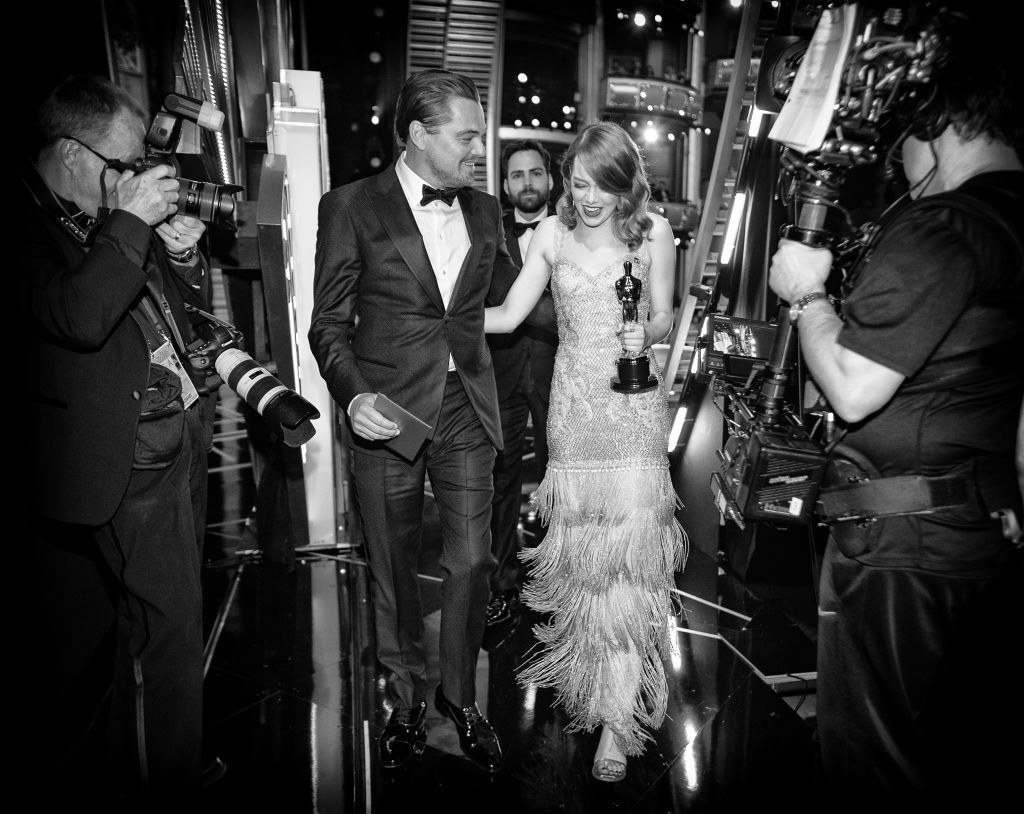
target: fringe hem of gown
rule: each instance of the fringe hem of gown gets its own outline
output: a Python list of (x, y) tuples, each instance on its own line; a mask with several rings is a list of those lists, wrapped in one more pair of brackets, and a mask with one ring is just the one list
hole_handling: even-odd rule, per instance
[(519, 683), (555, 688), (556, 698), (572, 719), (566, 731), (590, 731), (603, 724), (615, 730), (620, 748), (628, 755), (640, 755), (665, 717), (668, 696), (663, 661), (668, 645), (668, 619), (675, 609), (674, 574), (686, 561), (689, 541), (674, 515), (679, 503), (665, 462), (639, 461), (566, 467), (552, 460), (534, 501), (549, 530), (539, 546), (521, 551), (520, 558), (531, 567), (522, 598), (535, 611), (551, 614), (549, 621), (533, 628), (540, 645), (519, 670)]

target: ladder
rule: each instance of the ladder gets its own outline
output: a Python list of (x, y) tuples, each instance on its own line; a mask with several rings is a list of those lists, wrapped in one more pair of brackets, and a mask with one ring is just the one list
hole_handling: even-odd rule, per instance
[(688, 287), (676, 317), (663, 373), (666, 382), (679, 383), (669, 393), (676, 396), (669, 451), (685, 443), (687, 396), (694, 371), (697, 346), (706, 314), (717, 306), (717, 285), (723, 251), (736, 199), (737, 183), (741, 177), (746, 159), (761, 55), (770, 30), (761, 25), (761, 0), (750, 0), (744, 3), (733, 64), (721, 125), (706, 196), (692, 250), (687, 253), (687, 264), (691, 266)]

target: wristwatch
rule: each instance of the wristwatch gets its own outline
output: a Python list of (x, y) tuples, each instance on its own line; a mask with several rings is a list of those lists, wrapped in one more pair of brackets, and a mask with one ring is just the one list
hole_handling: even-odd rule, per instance
[(183, 264), (189, 263), (199, 254), (198, 246), (194, 244), (194, 245), (179, 253), (176, 253), (168, 251), (166, 253), (169, 258), (176, 263)]
[(789, 316), (792, 323), (796, 323), (803, 309), (812, 302), (821, 299), (828, 299), (827, 293), (823, 291), (816, 291), (805, 295), (796, 300), (790, 307)]

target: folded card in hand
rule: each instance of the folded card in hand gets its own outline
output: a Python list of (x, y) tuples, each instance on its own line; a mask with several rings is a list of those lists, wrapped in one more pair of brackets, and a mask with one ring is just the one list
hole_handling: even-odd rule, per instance
[(400, 431), (398, 435), (385, 441), (386, 446), (407, 460), (412, 461), (421, 448), (425, 440), (432, 435), (432, 427), (394, 402), (382, 393), (377, 393), (373, 406), (383, 415), (398, 424)]

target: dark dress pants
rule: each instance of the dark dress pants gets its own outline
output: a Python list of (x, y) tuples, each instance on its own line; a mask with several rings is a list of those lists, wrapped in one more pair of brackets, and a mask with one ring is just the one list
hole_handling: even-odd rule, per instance
[(202, 710), (203, 656), (200, 545), (196, 538), (191, 472), (203, 447), (199, 410), (187, 410), (182, 452), (164, 469), (134, 470), (121, 506), (111, 521), (95, 533), (100, 552), (120, 585), (113, 698), (107, 734), (114, 776), (153, 811), (168, 806), (171, 810), (196, 796), (202, 771)]
[(527, 395), (533, 428), (533, 445), (535, 456), (535, 469), (538, 482), (542, 480), (545, 474), (548, 460), (547, 417), (549, 410), (551, 386), (557, 343), (536, 338), (527, 334), (530, 345), (530, 357), (527, 365), (530, 385)]
[(442, 686), (445, 696), (459, 707), (474, 704), (476, 663), (484, 630), (490, 575), (494, 567), (490, 535), (492, 472), (495, 452), (456, 374), (449, 374), (439, 419), (434, 434), (412, 463), (388, 453), (387, 458), (353, 447), (352, 464), (356, 497), (362, 523), (371, 578), (378, 660), (389, 672), (389, 690), (402, 702), (411, 706), (427, 698), (427, 667), (423, 640), (424, 626), (418, 579), (419, 556), (423, 540), (424, 480), (428, 477), (440, 520), (442, 585), (439, 655)]
[[(526, 392), (533, 429), (534, 466), (538, 483), (542, 482), (545, 475), (549, 456), (548, 451), (547, 422), (550, 400), (550, 393), (553, 370), (554, 350), (550, 344), (537, 340), (531, 340), (532, 346), (531, 357), (528, 366), (530, 373), (530, 389)], [(537, 546), (544, 538), (547, 531), (547, 525), (536, 524), (534, 537), (523, 540), (526, 545)]]
[[(23, 696), (23, 703), (15, 704), (15, 743), (14, 774), (26, 788), (52, 789), (54, 802), (68, 796), (80, 804), (82, 795), (102, 769), (102, 734), (96, 734), (95, 720), (101, 712), (111, 684), (117, 585), (99, 554), (89, 527), (52, 522), (38, 515), (30, 515), (24, 535), (12, 547), (16, 566), (11, 575), (17, 597), (15, 625), (14, 684)], [(11, 505), (13, 517), (28, 504)]]
[(1024, 588), (1020, 550), (1015, 561), (992, 578), (970, 578), (924, 570), (871, 567), (844, 556), (830, 538), (822, 570), (818, 629), (817, 726), (830, 812), (860, 812), (881, 801), (934, 812), (1000, 809), (1018, 782), (1023, 721), (1019, 669), (1021, 598)]
[(521, 568), (517, 555), (519, 547), (519, 525), (522, 506), (523, 458), (526, 448), (526, 432), (530, 409), (529, 394), (532, 388), (528, 363), (514, 388), (499, 404), (504, 449), (497, 452), (493, 472), (494, 489), (491, 526), (492, 552), (496, 560), (496, 566), (491, 578), (491, 592), (505, 591), (518, 586)]

